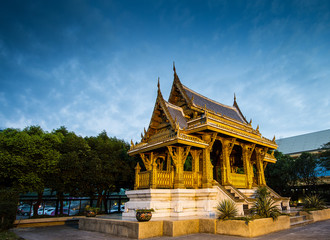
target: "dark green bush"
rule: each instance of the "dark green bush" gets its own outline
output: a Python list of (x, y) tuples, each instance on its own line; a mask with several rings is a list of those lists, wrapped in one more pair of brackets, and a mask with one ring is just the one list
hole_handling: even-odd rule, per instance
[(257, 191), (257, 194), (256, 201), (251, 209), (252, 214), (255, 215), (259, 216), (263, 218), (267, 218), (269, 217), (273, 218), (273, 221), (277, 219), (279, 215), (281, 215), (280, 211), (276, 205), (274, 200), (271, 197), (266, 187), (259, 187)]
[(236, 207), (236, 205), (233, 201), (227, 200), (222, 200), (218, 205), (217, 209), (219, 213), (219, 215), (218, 219), (221, 220), (231, 219), (235, 217), (238, 213), (238, 211)]
[(16, 218), (17, 205), (19, 198), (19, 196), (17, 192), (12, 190), (4, 189), (0, 189), (0, 230), (5, 230), (11, 228)]
[(317, 210), (321, 210), (326, 208), (326, 205), (324, 199), (323, 199), (318, 195), (307, 195), (304, 200), (303, 203), (303, 209), (306, 210), (313, 210), (311, 209)]

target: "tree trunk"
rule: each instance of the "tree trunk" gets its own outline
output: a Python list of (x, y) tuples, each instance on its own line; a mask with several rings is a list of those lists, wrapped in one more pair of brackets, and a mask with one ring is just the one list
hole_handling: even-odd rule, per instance
[(33, 206), (33, 216), (37, 216), (38, 214), (38, 210), (40, 205), (41, 205), (43, 194), (43, 190), (42, 192), (38, 192), (38, 197), (37, 201)]
[(107, 191), (105, 191), (103, 196), (103, 200), (104, 208), (105, 213), (108, 213), (107, 196)]
[(97, 203), (96, 207), (101, 209), (101, 207), (100, 207), (102, 203), (103, 195), (102, 196), (102, 191), (98, 191), (98, 196)]
[(62, 216), (63, 214), (63, 192), (58, 192), (57, 197), (58, 198), (57, 201), (55, 212), (55, 216), (57, 216), (59, 212)]

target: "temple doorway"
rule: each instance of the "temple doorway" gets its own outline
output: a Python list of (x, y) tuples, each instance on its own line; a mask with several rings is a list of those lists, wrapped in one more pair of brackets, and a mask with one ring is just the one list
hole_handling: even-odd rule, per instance
[(222, 149), (222, 145), (220, 141), (218, 140), (217, 139), (214, 143), (212, 150), (212, 151), (210, 154), (211, 164), (212, 162), (213, 168), (213, 179), (220, 183), (221, 185), (221, 173)]

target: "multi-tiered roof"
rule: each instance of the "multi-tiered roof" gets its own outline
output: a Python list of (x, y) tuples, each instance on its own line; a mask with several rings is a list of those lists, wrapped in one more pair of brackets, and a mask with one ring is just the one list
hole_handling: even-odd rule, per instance
[[(243, 115), (236, 101), (235, 96), (233, 106), (229, 106), (219, 103), (204, 96), (190, 89), (182, 84), (178, 76), (174, 66), (174, 79), (168, 102), (164, 100), (158, 82), (158, 93), (155, 105), (149, 126), (142, 136), (141, 142), (135, 145), (131, 143), (130, 155), (134, 155), (140, 153), (175, 144), (180, 144), (200, 148), (204, 148), (209, 145), (201, 139), (203, 132), (215, 132), (219, 135), (232, 137), (270, 149), (276, 149), (275, 137), (272, 141), (261, 136), (258, 127), (254, 130), (251, 124)], [(270, 155), (265, 158), (265, 161), (276, 162), (275, 158)]]

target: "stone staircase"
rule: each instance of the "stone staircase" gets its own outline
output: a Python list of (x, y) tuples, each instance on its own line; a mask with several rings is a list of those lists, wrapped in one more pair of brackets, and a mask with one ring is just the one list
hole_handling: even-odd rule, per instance
[(234, 192), (230, 186), (225, 186), (226, 191), (232, 196), (234, 196), (232, 197), (236, 200), (242, 199), (242, 197), (240, 197), (235, 191)]
[(290, 224), (291, 228), (305, 225), (313, 222), (312, 218), (311, 220), (307, 215), (300, 215), (300, 213), (298, 212), (291, 212), (290, 215)]

